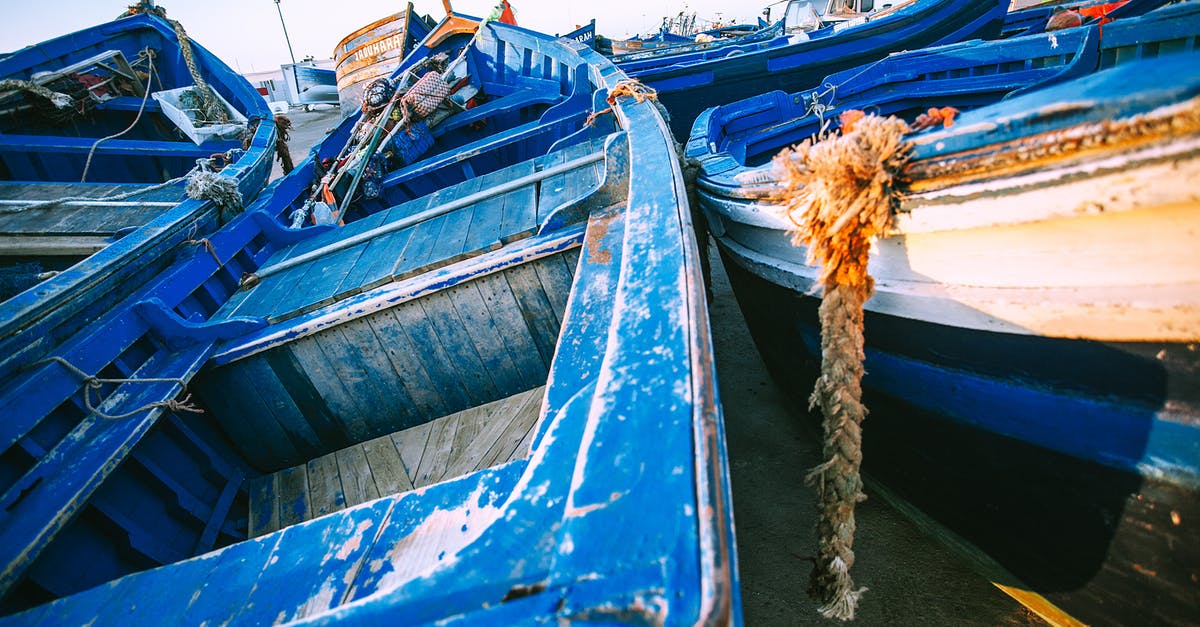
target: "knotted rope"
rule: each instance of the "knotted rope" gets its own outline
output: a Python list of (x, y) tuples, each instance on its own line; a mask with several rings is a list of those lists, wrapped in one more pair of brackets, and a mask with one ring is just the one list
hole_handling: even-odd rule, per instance
[(204, 413), (204, 410), (191, 404), (190, 393), (180, 400), (170, 399), (148, 403), (131, 411), (118, 414), (108, 414), (97, 409), (92, 400), (93, 389), (98, 392), (105, 384), (146, 383), (177, 383), (182, 389), (181, 393), (186, 392), (186, 382), (179, 378), (102, 378), (86, 373), (65, 359), (57, 356), (52, 356), (39, 362), (38, 365), (52, 362), (56, 362), (82, 379), (84, 386), (83, 393), (84, 405), (89, 414), (94, 414), (106, 420), (118, 420), (130, 417), (144, 411), (161, 408), (176, 412)]
[(638, 104), (648, 100), (658, 101), (656, 90), (645, 85), (636, 79), (627, 78), (619, 81), (608, 94), (606, 101), (609, 107), (590, 114), (583, 124), (587, 126), (592, 126), (597, 118), (612, 111), (618, 97), (623, 96), (632, 96)]
[(70, 95), (53, 91), (41, 85), (29, 81), (14, 79), (5, 79), (0, 81), (0, 92), (13, 91), (24, 91), (45, 99), (49, 101), (58, 109), (66, 109), (73, 106), (73, 100)]
[(218, 206), (219, 220), (223, 225), (243, 210), (243, 199), (236, 179), (223, 175), (206, 167), (207, 159), (198, 159), (192, 173), (188, 176), (185, 191), (190, 198), (198, 200), (212, 201)]
[(822, 602), (819, 610), (824, 617), (852, 620), (859, 599), (867, 588), (855, 589), (849, 573), (853, 563), (854, 506), (864, 499), (861, 476), (861, 423), (868, 411), (861, 401), (864, 351), (862, 306), (873, 291), (874, 282), (867, 269), (871, 240), (889, 230), (898, 201), (897, 176), (912, 151), (903, 138), (909, 127), (901, 120), (870, 115), (843, 125), (843, 134), (781, 151), (773, 161), (781, 172), (782, 189), (772, 200), (783, 205), (785, 214), (795, 226), (792, 242), (808, 246), (807, 263), (819, 265), (823, 293), (820, 307), (822, 370), (810, 400), (810, 408), (820, 407), (824, 417), (823, 463), (809, 472), (806, 480), (817, 488), (819, 500), (818, 554), (808, 592)]
[[(211, 157), (198, 159), (195, 166), (188, 172), (181, 176), (154, 185), (115, 195), (99, 197), (81, 196), (72, 196), (42, 201), (23, 206), (0, 207), (0, 215), (46, 208), (69, 202), (84, 201), (120, 201), (162, 189), (188, 180), (185, 190), (191, 198), (201, 200), (213, 200), (219, 204), (223, 201), (232, 203), (234, 214), (240, 211), (242, 201), (239, 190), (236, 202), (228, 198), (228, 184), (216, 183), (217, 186), (224, 188), (224, 192), (217, 192), (209, 189), (212, 183), (200, 183), (193, 189), (191, 181), (202, 173), (207, 172), (215, 174), (217, 169), (214, 162), (218, 156), (226, 163), (231, 163), (236, 160), (234, 153), (236, 149), (232, 149), (227, 153), (219, 153)], [(228, 177), (220, 177), (231, 181), (236, 191), (237, 182)]]

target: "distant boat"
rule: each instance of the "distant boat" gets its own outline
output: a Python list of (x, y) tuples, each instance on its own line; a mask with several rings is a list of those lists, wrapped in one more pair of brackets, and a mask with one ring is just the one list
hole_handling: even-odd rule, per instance
[(429, 32), (430, 24), (414, 12), (413, 6), (410, 1), (405, 10), (368, 24), (344, 37), (336, 46), (334, 52), (336, 83), (343, 115), (349, 115), (361, 105), (361, 93), (366, 84), (377, 78), (389, 76), (406, 56)]
[(768, 162), (779, 149), (811, 136), (850, 108), (909, 118), (932, 107), (956, 106), (966, 110), (951, 126), (909, 136), (914, 146), (894, 235), (879, 240), (869, 266), (876, 288), (866, 307), (864, 462), (867, 472), (945, 526), (984, 551), (1010, 573), (996, 582), (1042, 611), (1056, 607), (1088, 624), (1190, 624), (1200, 612), (1194, 579), (1200, 559), (1200, 406), (1195, 392), (1200, 389), (1200, 203), (1200, 58), (1200, 4), (1187, 3), (1099, 27), (1095, 25), (995, 42), (975, 42), (911, 52), (828, 77), (807, 92), (770, 94), (707, 110), (696, 122), (687, 153), (700, 161), (700, 204), (758, 348), (783, 390), (804, 402), (816, 379), (820, 355), (815, 269), (805, 263), (806, 248), (791, 245), (790, 222), (766, 199), (776, 179)]
[[(194, 41), (189, 48), (200, 76), (215, 94), (216, 109), (199, 114), (200, 99), (172, 24), (155, 14), (140, 13), (33, 45), (0, 57), (0, 76), (6, 81), (0, 91), (0, 267), (0, 375), (11, 375), (14, 363), (27, 365), (39, 359), (156, 272), (190, 239), (199, 240), (218, 225), (219, 213), (230, 213), (211, 200), (192, 200), (185, 193), (185, 175), (222, 168), (219, 175), (235, 183), (243, 200), (249, 202), (267, 182), (275, 149), (275, 126), (266, 102), (245, 80)], [(252, 125), (249, 151), (241, 152), (248, 119)], [(64, 103), (61, 109), (51, 101), (52, 92)]]
[(630, 76), (657, 90), (658, 97), (671, 114), (672, 130), (681, 141), (685, 140), (695, 117), (706, 108), (774, 90), (794, 91), (812, 86), (825, 75), (879, 59), (891, 52), (998, 35), (1008, 4), (1002, 0), (910, 0), (868, 17), (743, 46), (734, 44), (701, 51), (650, 57), (617, 64)]
[[(53, 357), (0, 381), (0, 410), (9, 439), (0, 509), (0, 558), (5, 604), (17, 624), (256, 623), (348, 619), (368, 623), (420, 624), (444, 620), (503, 625), (544, 621), (633, 620), (664, 624), (740, 623), (728, 474), (701, 274), (680, 165), (665, 123), (652, 101), (616, 95), (609, 111), (592, 115), (611, 93), (632, 88), (611, 62), (580, 44), (493, 22), (474, 33), (455, 29), (474, 18), (452, 15), (403, 64), (390, 84), (367, 88), (367, 116), (343, 121), (290, 175), (273, 183), (247, 211), (154, 277), (143, 290), (72, 337)], [(165, 405), (187, 388), (201, 414)], [(115, 381), (91, 390), (73, 368)], [(431, 93), (444, 96), (432, 111), (421, 105)], [(417, 118), (391, 126), (396, 109)]]
[(281, 67), (284, 79), (288, 87), (289, 103), (294, 106), (304, 106), (316, 104), (340, 104), (335, 70), (331, 67), (332, 61), (318, 62), (309, 60), (291, 64), (285, 64)]

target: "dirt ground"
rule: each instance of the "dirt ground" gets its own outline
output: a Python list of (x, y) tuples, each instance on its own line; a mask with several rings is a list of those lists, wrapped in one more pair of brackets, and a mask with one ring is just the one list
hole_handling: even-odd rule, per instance
[[(714, 246), (712, 257), (714, 299), (710, 309), (731, 468), (736, 532), (744, 616), (746, 625), (837, 625), (817, 614), (817, 604), (806, 595), (811, 562), (804, 558), (816, 556), (816, 495), (803, 481), (807, 470), (821, 463), (819, 434), (798, 418), (799, 414), (769, 376), (749, 334)], [(855, 564), (851, 572), (856, 585), (869, 588), (860, 602), (855, 625), (992, 626), (1044, 625), (1041, 619), (1016, 603), (876, 495), (868, 485), (868, 499), (856, 508)]]
[[(806, 591), (811, 563), (805, 558), (816, 555), (816, 509), (814, 492), (802, 483), (805, 472), (820, 463), (820, 445), (817, 433), (803, 422), (767, 373), (751, 339), (714, 247), (712, 253), (714, 299), (711, 312), (721, 398), (727, 430), (744, 619), (748, 626), (840, 625), (821, 617)], [(867, 488), (868, 500), (857, 507), (856, 560), (852, 572), (856, 585), (867, 587), (854, 624), (936, 627), (1007, 626), (1044, 625), (1040, 619), (1016, 603)], [(307, 112), (296, 108), (285, 114), (294, 122), (289, 145), (294, 161), (298, 163), (342, 118), (338, 107), (324, 106)], [(277, 161), (271, 179), (282, 175)]]

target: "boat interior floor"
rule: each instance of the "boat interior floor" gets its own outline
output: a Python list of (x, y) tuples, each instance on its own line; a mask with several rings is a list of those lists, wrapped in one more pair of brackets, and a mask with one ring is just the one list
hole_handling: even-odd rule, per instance
[(404, 280), (494, 250), (537, 233), (539, 227), (554, 210), (595, 191), (601, 184), (605, 165), (601, 159), (502, 193), (484, 194), (476, 202), (401, 228), (368, 237), (349, 247), (338, 243), (357, 237), (455, 201), (604, 150), (605, 137), (594, 138), (460, 183), (285, 247), (264, 264), (264, 269), (304, 254), (314, 257), (263, 278), (259, 285), (236, 293), (215, 316), (214, 320), (238, 316), (264, 317), (275, 323), (302, 315), (349, 297), (392, 282)]
[(452, 479), (527, 456), (542, 406), (544, 385), (497, 401), (454, 413), (432, 421), (329, 453), (302, 464), (262, 476), (249, 482), (249, 537), (257, 537), (314, 518), (373, 500)]
[[(88, 255), (107, 246), (119, 232), (142, 226), (184, 199), (184, 184), (180, 183), (157, 189), (148, 184), (95, 184), (0, 181), (0, 256), (31, 256)], [(125, 199), (105, 202), (105, 198), (120, 196), (139, 190), (148, 190)], [(71, 199), (55, 205), (33, 206), (46, 200)]]

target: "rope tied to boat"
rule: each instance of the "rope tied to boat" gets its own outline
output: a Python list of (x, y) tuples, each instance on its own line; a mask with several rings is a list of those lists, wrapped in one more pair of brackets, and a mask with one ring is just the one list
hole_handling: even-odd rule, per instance
[(223, 225), (243, 210), (243, 200), (236, 178), (222, 175), (219, 171), (208, 167), (209, 159), (203, 158), (196, 161), (196, 165), (186, 178), (185, 192), (192, 199), (204, 201), (212, 201), (218, 206), (219, 220)]
[(183, 26), (179, 21), (168, 18), (165, 8), (158, 6), (152, 6), (145, 2), (129, 6), (125, 15), (150, 14), (157, 16), (169, 24), (174, 29), (185, 64), (195, 85), (195, 90), (199, 98), (200, 111), (203, 115), (204, 121), (225, 124), (230, 122), (230, 117), (224, 106), (216, 96), (212, 88), (204, 79), (196, 62), (190, 39)]
[(818, 553), (809, 587), (809, 593), (821, 601), (820, 613), (827, 618), (852, 620), (859, 600), (867, 588), (855, 588), (849, 572), (854, 563), (855, 504), (864, 500), (861, 475), (861, 424), (868, 411), (861, 401), (864, 352), (863, 307), (875, 284), (867, 269), (872, 240), (892, 228), (893, 213), (901, 199), (898, 176), (911, 155), (911, 146), (903, 139), (909, 128), (902, 120), (857, 113), (843, 116), (842, 133), (782, 150), (773, 160), (781, 178), (781, 189), (772, 197), (795, 227), (792, 243), (808, 246), (807, 263), (821, 267), (817, 281), (824, 290), (819, 310), (822, 358), (821, 373), (810, 399), (810, 410), (819, 406), (824, 417), (823, 463), (810, 471), (805, 480), (817, 489), (819, 502)]
[[(94, 202), (105, 201), (118, 202), (149, 193), (186, 181), (190, 182), (192, 178), (205, 171), (217, 172), (227, 164), (232, 162), (239, 158), (240, 152), (236, 148), (224, 153), (218, 153), (208, 158), (198, 159), (195, 166), (182, 176), (170, 179), (161, 183), (123, 193), (107, 196), (98, 197), (84, 196), (70, 196), (36, 202), (26, 205), (7, 207), (0, 207), (0, 215), (16, 213), (47, 208), (70, 202)], [(206, 200), (207, 198), (188, 195), (195, 199)], [(219, 159), (223, 163), (219, 166), (213, 163)], [(238, 205), (239, 209), (241, 200), (239, 191)]]
[(88, 173), (96, 150), (100, 144), (108, 140), (121, 137), (135, 128), (142, 117), (151, 93), (150, 88), (151, 82), (156, 72), (154, 62), (155, 53), (152, 48), (146, 47), (139, 56), (144, 56), (148, 67), (148, 76), (141, 102), (133, 121), (123, 130), (111, 135), (103, 137), (94, 142), (89, 150), (81, 177), (80, 182), (86, 182)]
[[(118, 385), (128, 383), (177, 383), (182, 389), (181, 394), (186, 393), (187, 383), (181, 378), (104, 378), (88, 374), (64, 358), (57, 356), (51, 356), (37, 363), (39, 365), (54, 362), (62, 366), (83, 380), (83, 397), (85, 409), (90, 413), (107, 420), (119, 420), (133, 416), (142, 412), (160, 408), (175, 412), (204, 413), (203, 409), (192, 404), (190, 394), (186, 394), (182, 399), (174, 398), (151, 402), (131, 411), (118, 414), (111, 414), (100, 411), (92, 401), (93, 390), (97, 392), (105, 385)], [(97, 400), (103, 401), (97, 395)]]
[(636, 103), (641, 103), (647, 100), (658, 101), (656, 90), (645, 85), (636, 79), (628, 78), (619, 81), (612, 89), (606, 98), (609, 107), (591, 114), (586, 119), (584, 125), (591, 126), (601, 116), (612, 112), (618, 97), (625, 96), (634, 98)]
[(47, 100), (58, 109), (67, 109), (73, 107), (74, 101), (70, 95), (53, 91), (42, 85), (29, 81), (14, 79), (5, 79), (0, 81), (0, 92), (15, 91), (23, 91)]

